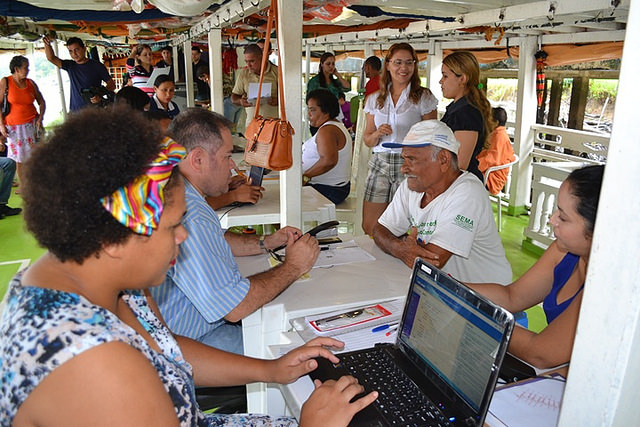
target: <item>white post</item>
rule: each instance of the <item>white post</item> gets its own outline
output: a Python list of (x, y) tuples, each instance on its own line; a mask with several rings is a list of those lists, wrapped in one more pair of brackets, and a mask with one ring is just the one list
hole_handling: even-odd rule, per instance
[(442, 91), (439, 82), (441, 78), (441, 70), (443, 55), (441, 44), (434, 41), (430, 41), (428, 50), (427, 69), (427, 85), (431, 91), (438, 100), (442, 99)]
[(306, 44), (305, 49), (305, 56), (306, 60), (305, 65), (305, 82), (307, 85), (310, 79), (310, 71), (311, 55), (311, 51), (310, 44)]
[[(191, 55), (191, 40), (186, 40), (183, 45), (183, 48), (185, 64), (185, 77), (186, 87), (187, 107), (195, 107), (194, 90), (194, 82), (193, 69)], [(179, 71), (177, 69), (173, 72), (177, 73)]]
[(640, 67), (640, 54), (636, 47), (640, 41), (640, 3), (631, 1), (627, 25), (613, 125), (604, 180), (602, 188), (581, 310), (559, 422), (561, 426), (595, 425), (604, 426), (624, 426), (637, 425), (640, 418), (640, 388), (637, 383), (640, 376), (640, 265), (638, 261), (640, 249), (635, 236), (640, 236), (640, 223), (637, 219), (640, 208), (640, 192), (638, 188), (640, 173), (637, 163), (640, 153), (640, 146), (637, 142), (637, 71)]
[(174, 82), (178, 82), (179, 78), (179, 52), (178, 47), (179, 46), (176, 45), (172, 46), (172, 58), (174, 74)]
[(536, 36), (520, 37), (518, 78), (516, 116), (514, 142), (514, 150), (520, 159), (519, 163), (513, 167), (509, 204), (510, 213), (518, 214), (524, 212), (525, 206), (529, 202), (532, 176), (532, 159), (530, 155), (533, 149), (534, 138), (531, 126), (535, 124), (536, 120), (537, 99), (536, 92), (536, 60), (534, 56), (538, 48)]
[(221, 29), (211, 29), (208, 34), (209, 56), (208, 61), (209, 65), (210, 85), (210, 94), (211, 110), (220, 114), (224, 114), (223, 95), (223, 84), (222, 61), (222, 44)]
[[(365, 60), (374, 54), (374, 51), (372, 46), (369, 42), (364, 45), (364, 60)], [(366, 85), (366, 81), (367, 79), (363, 69), (360, 74), (361, 77), (359, 90), (360, 89), (364, 90), (364, 89)]]
[[(67, 119), (67, 110), (63, 85), (61, 73), (61, 69), (55, 66), (56, 70), (56, 75), (59, 88), (59, 93), (61, 102), (63, 121)], [(59, 57), (58, 40), (54, 40), (51, 44), (54, 51), (55, 56)]]
[(302, 92), (302, 80), (300, 58), (300, 53), (302, 49), (302, 1), (293, 1), (277, 0), (278, 12), (278, 24), (277, 28), (278, 42), (277, 47), (280, 51), (282, 63), (278, 65), (282, 69), (284, 80), (284, 99), (288, 121), (292, 124), (295, 131), (293, 138), (293, 166), (280, 174), (280, 193), (281, 197), (280, 204), (281, 226), (289, 225), (302, 228), (301, 195), (301, 151), (303, 130), (301, 109), (299, 108)]

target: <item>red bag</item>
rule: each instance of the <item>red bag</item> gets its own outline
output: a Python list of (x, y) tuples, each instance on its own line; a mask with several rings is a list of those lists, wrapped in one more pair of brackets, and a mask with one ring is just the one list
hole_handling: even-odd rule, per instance
[[(257, 99), (254, 117), (247, 127), (245, 134), (247, 141), (245, 148), (244, 159), (248, 164), (262, 167), (277, 171), (285, 170), (291, 167), (293, 163), (292, 150), (294, 129), (286, 119), (283, 88), (283, 79), (281, 66), (278, 66), (278, 87), (280, 107), (280, 118), (266, 118), (259, 115), (260, 97)], [(265, 43), (263, 51), (258, 94), (262, 94), (262, 85), (269, 49), (271, 29), (273, 20), (277, 20), (276, 5), (274, 0), (272, 2), (269, 11)], [(279, 49), (278, 51), (278, 63), (281, 64)]]

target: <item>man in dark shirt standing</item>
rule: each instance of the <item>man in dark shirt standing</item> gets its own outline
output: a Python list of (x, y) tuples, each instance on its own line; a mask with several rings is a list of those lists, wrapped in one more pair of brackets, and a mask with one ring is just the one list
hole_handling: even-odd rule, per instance
[[(51, 39), (46, 35), (43, 40), (45, 48), (45, 53), (48, 60), (57, 67), (67, 71), (70, 81), (71, 86), (70, 93), (70, 111), (76, 111), (86, 106), (87, 102), (82, 95), (83, 90), (101, 86), (104, 81), (106, 84), (106, 89), (112, 92), (116, 89), (115, 83), (105, 66), (98, 61), (87, 58), (86, 53), (86, 48), (82, 40), (76, 37), (72, 37), (67, 41), (66, 45), (72, 60), (63, 60), (56, 56), (51, 45)], [(100, 97), (95, 96), (90, 99), (91, 103), (96, 103), (100, 102)]]
[(155, 64), (155, 68), (161, 68), (170, 67), (169, 77), (175, 81), (174, 75), (173, 62), (173, 54), (171, 46), (165, 46), (161, 48), (162, 59)]
[(207, 83), (196, 77), (199, 68), (204, 65), (208, 66), (208, 62), (202, 58), (202, 52), (199, 46), (192, 46), (192, 52), (191, 50), (192, 58), (193, 76), (196, 83), (197, 88), (197, 92), (195, 95), (195, 99), (198, 101), (205, 101), (209, 100), (210, 96), (210, 91), (209, 86)]

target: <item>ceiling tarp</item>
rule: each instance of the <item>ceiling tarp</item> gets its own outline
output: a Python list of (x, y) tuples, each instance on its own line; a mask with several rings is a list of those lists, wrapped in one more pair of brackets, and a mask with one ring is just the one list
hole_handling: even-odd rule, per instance
[(36, 21), (43, 21), (53, 19), (57, 20), (76, 21), (113, 22), (125, 23), (155, 20), (173, 17), (157, 9), (145, 9), (140, 14), (132, 11), (78, 10), (62, 10), (58, 9), (37, 7), (17, 0), (0, 0), (0, 16), (15, 17), (28, 17)]

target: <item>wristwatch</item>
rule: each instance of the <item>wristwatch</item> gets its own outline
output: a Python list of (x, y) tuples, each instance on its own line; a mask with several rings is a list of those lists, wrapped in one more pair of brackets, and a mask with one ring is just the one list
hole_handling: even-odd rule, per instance
[(311, 179), (311, 178), (305, 175), (302, 175), (303, 186), (304, 185), (306, 185)]

